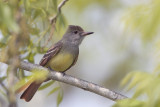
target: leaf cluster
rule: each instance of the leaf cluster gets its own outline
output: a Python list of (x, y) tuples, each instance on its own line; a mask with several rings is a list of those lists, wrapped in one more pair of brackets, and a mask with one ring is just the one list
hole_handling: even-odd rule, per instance
[[(45, 72), (37, 71), (39, 70), (34, 70), (33, 74), (29, 76), (27, 74), (25, 71), (17, 68), (16, 67), (18, 63), (18, 61), (23, 60), (27, 60), (28, 62), (35, 63), (35, 61), (34, 57), (38, 54), (44, 54), (47, 50), (46, 45), (45, 47), (46, 42), (53, 42), (51, 39), (48, 41), (48, 38), (54, 36), (52, 35), (59, 37), (57, 38), (62, 38), (57, 36), (58, 35), (63, 31), (66, 26), (66, 22), (65, 17), (64, 17), (62, 12), (57, 16), (56, 20), (55, 29), (52, 29), (52, 24), (51, 26), (50, 20), (57, 14), (58, 10), (57, 11), (58, 5), (61, 1), (55, 0), (4, 0), (0, 0), (0, 61), (3, 62), (8, 62), (13, 65), (17, 69), (13, 69), (15, 70), (13, 75), (18, 79), (21, 80), (11, 88), (15, 90), (20, 87), (25, 85), (29, 85), (32, 81), (42, 81), (46, 79), (47, 75)], [(59, 85), (51, 90), (48, 95), (50, 95), (57, 91), (59, 91), (57, 98), (57, 104), (59, 105), (62, 100), (63, 96), (62, 92)], [(5, 83), (6, 86), (8, 81), (6, 81), (11, 73), (11, 70), (12, 66), (8, 66), (7, 73), (4, 73), (7, 75), (0, 77), (1, 81), (0, 82), (1, 84)], [(46, 88), (54, 83), (54, 81), (52, 81), (42, 86), (40, 89), (41, 90)], [(7, 96), (7, 90), (4, 89), (0, 90), (2, 94), (2, 95)], [(55, 30), (53, 34), (50, 34), (51, 30)], [(54, 42), (56, 42), (57, 41), (54, 37)], [(13, 64), (13, 63), (17, 63), (17, 64), (14, 65)], [(0, 71), (1, 74), (4, 71)], [(9, 87), (11, 86), (7, 86), (5, 87)]]
[(149, 3), (143, 4), (130, 8), (127, 13), (123, 18), (125, 22), (127, 27), (131, 27), (135, 32), (140, 32), (142, 40), (149, 44), (153, 41), (154, 47), (152, 48), (155, 56), (156, 56), (155, 65), (156, 63), (155, 69), (151, 72), (153, 73), (143, 72), (141, 70), (133, 72), (131, 72), (123, 79), (122, 83), (123, 87), (124, 85), (127, 86), (127, 90), (131, 90), (131, 89), (135, 90), (135, 91), (131, 99), (125, 99), (117, 102), (114, 106), (115, 107), (160, 107), (160, 90), (160, 76), (159, 71), (160, 73), (159, 54), (159, 39), (159, 35), (160, 15), (159, 10), (160, 12), (160, 5), (159, 7), (160, 1), (158, 0), (150, 0)]

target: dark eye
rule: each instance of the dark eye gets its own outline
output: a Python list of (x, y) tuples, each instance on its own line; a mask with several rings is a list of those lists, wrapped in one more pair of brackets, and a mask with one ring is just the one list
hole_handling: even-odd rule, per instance
[(74, 34), (77, 34), (78, 32), (79, 31), (74, 31)]

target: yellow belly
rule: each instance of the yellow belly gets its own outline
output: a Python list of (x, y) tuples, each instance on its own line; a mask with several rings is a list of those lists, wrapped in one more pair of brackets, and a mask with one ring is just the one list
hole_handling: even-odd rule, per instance
[(53, 70), (62, 72), (69, 68), (73, 62), (74, 60), (74, 59), (73, 55), (72, 55), (68, 53), (60, 53), (55, 56), (48, 62), (47, 66), (53, 69)]

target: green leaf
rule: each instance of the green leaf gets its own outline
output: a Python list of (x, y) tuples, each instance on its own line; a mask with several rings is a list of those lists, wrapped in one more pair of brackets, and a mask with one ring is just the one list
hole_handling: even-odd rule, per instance
[(7, 96), (5, 92), (0, 89), (0, 93), (7, 99)]
[(25, 77), (19, 81), (14, 85), (14, 90), (18, 92), (20, 92), (18, 90), (23, 87), (27, 87), (29, 84), (33, 82), (33, 77), (31, 76), (27, 76)]
[(59, 87), (57, 87), (55, 88), (48, 93), (47, 96), (51, 95), (52, 94), (61, 88)]
[(17, 71), (17, 75), (19, 79), (23, 79), (21, 78), (25, 77), (25, 75), (24, 70), (20, 69)]
[(0, 82), (2, 82), (8, 77), (5, 76), (1, 78), (0, 77)]
[(120, 100), (112, 107), (143, 107), (143, 104), (144, 102), (136, 100), (137, 99), (123, 99), (125, 100)]
[(31, 34), (33, 35), (37, 35), (36, 36), (39, 34), (40, 30), (37, 28), (33, 28), (33, 27), (29, 29)]
[(59, 13), (58, 20), (59, 26), (65, 26), (66, 24), (65, 16), (61, 13), (60, 15)]
[(156, 72), (152, 73), (144, 72), (132, 72), (128, 74), (124, 80), (125, 80), (124, 84), (128, 82), (125, 82), (128, 80), (129, 81), (128, 90), (129, 90), (134, 87), (135, 91), (134, 95), (131, 97), (134, 99), (138, 98), (145, 95), (145, 99), (142, 99), (145, 101), (141, 101), (137, 102), (136, 100), (127, 100), (129, 99), (123, 100), (123, 101), (119, 103), (119, 102), (113, 107), (159, 107), (160, 103), (159, 104), (160, 98), (160, 86), (159, 82), (160, 84), (160, 79)]
[(30, 52), (27, 58), (29, 62), (34, 63), (34, 59), (35, 53)]
[(2, 48), (6, 46), (6, 44), (5, 43), (1, 43), (0, 41), (0, 48)]
[(34, 20), (41, 15), (41, 10), (37, 9), (32, 9), (33, 14), (32, 18), (33, 16), (32, 20)]
[(37, 52), (39, 52), (41, 54), (45, 54), (47, 52), (48, 48), (44, 47), (45, 48), (41, 48), (40, 44), (38, 47), (37, 45)]
[(59, 92), (57, 98), (57, 107), (59, 106), (59, 105), (62, 101), (63, 97), (63, 93)]
[(3, 36), (3, 37), (0, 41), (0, 48), (5, 47), (6, 46), (8, 41), (10, 37), (9, 35), (5, 36), (7, 35)]
[(57, 0), (52, 0), (53, 4), (53, 9), (56, 13), (57, 9)]
[(160, 16), (159, 12), (160, 10), (160, 6), (156, 4), (160, 4), (160, 1), (158, 0), (150, 0), (154, 2), (141, 4), (131, 7), (133, 8), (129, 8), (127, 13), (124, 17), (124, 22), (125, 20), (127, 27), (126, 25), (127, 29), (129, 27), (136, 31), (140, 32), (142, 35), (141, 34), (142, 40), (145, 42), (149, 42), (149, 44), (151, 40), (153, 40), (157, 35), (158, 37), (158, 33), (160, 25)]
[(132, 76), (132, 73), (128, 73), (130, 74), (127, 74), (127, 76), (124, 76), (126, 77), (122, 80), (121, 85), (121, 86), (125, 86), (130, 80)]
[(52, 83), (53, 85), (55, 81), (53, 80), (41, 86), (38, 90), (42, 90), (52, 85)]

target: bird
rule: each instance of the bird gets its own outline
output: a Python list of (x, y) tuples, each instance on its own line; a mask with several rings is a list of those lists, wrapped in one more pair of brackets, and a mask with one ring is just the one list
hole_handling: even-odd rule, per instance
[[(74, 25), (68, 25), (68, 27), (66, 31), (61, 40), (60, 40), (56, 43), (52, 45), (44, 55), (41, 60), (39, 64), (40, 65), (44, 67), (50, 68), (51, 69), (55, 71), (62, 72), (64, 73), (66, 71), (72, 67), (76, 62), (78, 58), (79, 52), (79, 46), (84, 38), (88, 35), (93, 34), (93, 32), (87, 32), (83, 30), (80, 26)], [(39, 82), (33, 81), (23, 93), (20, 98), (20, 99), (24, 99), (27, 102), (29, 102), (35, 94), (38, 89), (43, 82)]]

